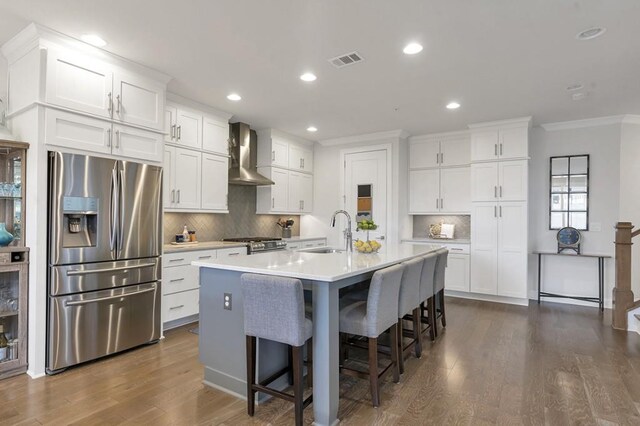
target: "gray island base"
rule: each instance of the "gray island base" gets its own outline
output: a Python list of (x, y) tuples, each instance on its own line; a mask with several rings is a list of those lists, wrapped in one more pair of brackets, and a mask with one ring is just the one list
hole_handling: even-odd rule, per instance
[[(246, 366), (242, 295), (240, 289), (240, 277), (244, 272), (300, 278), (306, 290), (312, 291), (314, 339), (313, 352), (313, 407), (315, 424), (326, 426), (338, 424), (339, 382), (339, 309), (338, 294), (340, 289), (369, 279), (375, 271), (439, 249), (440, 245), (417, 245), (404, 243), (385, 246), (379, 253), (371, 254), (349, 253), (320, 253), (280, 251), (233, 258), (194, 262), (200, 269), (200, 325), (199, 346), (200, 360), (204, 366), (204, 384), (246, 399)], [(261, 381), (287, 364), (287, 346), (259, 339), (257, 350), (258, 357), (257, 378)], [(230, 296), (230, 309), (225, 309), (225, 294)], [(286, 387), (286, 377), (281, 384)]]

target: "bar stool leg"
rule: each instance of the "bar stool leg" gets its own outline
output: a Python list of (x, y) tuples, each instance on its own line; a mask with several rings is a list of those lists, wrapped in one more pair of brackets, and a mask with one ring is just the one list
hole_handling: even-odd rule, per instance
[(288, 369), (289, 367), (288, 374), (288, 383), (291, 387), (294, 383), (293, 374), (293, 355), (292, 348), (290, 345), (288, 348)]
[[(420, 308), (414, 309), (412, 314), (415, 345), (415, 353), (417, 358), (421, 358), (422, 344), (421, 322), (420, 319)], [(401, 360), (403, 358), (401, 352)]]
[(307, 343), (307, 387), (310, 387), (309, 388), (313, 386), (313, 338), (310, 338)]
[(436, 341), (437, 333), (436, 310), (435, 297), (434, 295), (427, 300), (428, 306), (428, 318), (430, 330), (430, 337), (432, 341)]
[(380, 403), (379, 400), (379, 388), (378, 365), (378, 338), (369, 338), (368, 341), (369, 374), (370, 384), (370, 391), (372, 399), (372, 403), (374, 407), (378, 407)]
[(247, 373), (247, 411), (249, 416), (254, 416), (255, 408), (255, 392), (253, 388), (256, 378), (256, 370), (255, 366), (256, 362), (256, 337), (252, 336), (246, 336), (246, 351)]
[(440, 291), (439, 296), (440, 307), (441, 317), (441, 322), (443, 327), (446, 327), (445, 303), (444, 297), (445, 297), (444, 293), (444, 289)]
[[(391, 340), (391, 351), (392, 369), (393, 379), (394, 383), (399, 383), (400, 379), (399, 359), (403, 358), (402, 351), (399, 355), (398, 334), (398, 328), (397, 323), (391, 326), (390, 334)], [(402, 328), (402, 325), (399, 327)]]
[(399, 318), (397, 325), (397, 330), (396, 334), (397, 338), (397, 345), (395, 345), (399, 350), (400, 355), (398, 358), (398, 366), (400, 374), (404, 374), (404, 365), (403, 330), (403, 320)]
[(295, 422), (296, 426), (303, 426), (303, 407), (304, 409), (303, 400), (304, 381), (303, 374), (303, 346), (291, 347), (293, 362), (293, 376), (294, 398)]

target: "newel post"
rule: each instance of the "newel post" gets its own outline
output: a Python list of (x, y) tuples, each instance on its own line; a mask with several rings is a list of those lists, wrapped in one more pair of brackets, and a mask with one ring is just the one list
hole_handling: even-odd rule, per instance
[(627, 310), (634, 304), (634, 296), (631, 287), (632, 255), (632, 235), (633, 225), (629, 222), (618, 222), (615, 227), (616, 231), (615, 236), (615, 286), (613, 290), (613, 309), (612, 324), (613, 328), (618, 329), (627, 330)]

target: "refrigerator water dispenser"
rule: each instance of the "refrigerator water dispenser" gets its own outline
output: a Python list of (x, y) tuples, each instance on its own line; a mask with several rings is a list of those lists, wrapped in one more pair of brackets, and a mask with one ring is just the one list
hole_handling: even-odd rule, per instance
[(63, 232), (63, 247), (92, 247), (96, 246), (96, 235), (98, 215), (98, 199), (94, 197), (63, 197), (63, 204), (64, 227)]

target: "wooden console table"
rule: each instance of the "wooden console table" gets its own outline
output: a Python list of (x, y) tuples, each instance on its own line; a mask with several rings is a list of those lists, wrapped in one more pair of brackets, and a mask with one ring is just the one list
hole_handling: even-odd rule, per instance
[[(560, 253), (549, 251), (534, 251), (538, 258), (538, 304), (540, 303), (541, 297), (551, 297), (572, 299), (595, 303), (597, 303), (601, 312), (604, 311), (604, 273), (605, 269), (604, 260), (613, 256), (600, 254), (573, 254), (565, 252)], [(574, 296), (551, 293), (542, 291), (542, 257), (545, 255), (551, 255), (567, 257), (588, 258), (594, 258), (598, 259), (598, 297)]]

